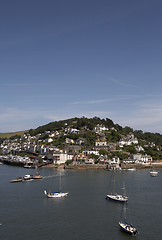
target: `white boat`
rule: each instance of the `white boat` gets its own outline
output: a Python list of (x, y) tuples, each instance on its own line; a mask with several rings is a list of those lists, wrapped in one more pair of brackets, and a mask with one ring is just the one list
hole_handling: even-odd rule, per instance
[(127, 209), (127, 203), (124, 203), (124, 205), (122, 209), (121, 216), (121, 220), (119, 221), (119, 225), (121, 229), (122, 230), (130, 234), (135, 236), (137, 234), (137, 230), (131, 223), (127, 221), (126, 211)]
[(48, 193), (45, 189), (44, 192), (44, 194), (49, 198), (61, 198), (66, 196), (69, 194), (66, 192), (62, 192), (61, 189), (61, 174), (60, 176), (60, 190), (58, 191), (53, 191), (55, 192), (48, 191)]
[(131, 171), (136, 171), (136, 168), (129, 168), (126, 170)]
[[(127, 202), (128, 200), (128, 198), (125, 194), (125, 189), (123, 186), (122, 190), (123, 188), (123, 195), (121, 194), (117, 194), (115, 191), (115, 172), (113, 169), (113, 190), (111, 194), (107, 194), (106, 196), (106, 200), (107, 199), (123, 203), (123, 202)], [(111, 179), (110, 180), (111, 182)]]
[(68, 193), (65, 193), (60, 191), (52, 192), (47, 192), (45, 189), (44, 191), (45, 195), (49, 198), (59, 198), (64, 197), (68, 195)]
[(150, 175), (153, 177), (156, 177), (158, 175), (158, 171), (154, 170), (150, 171)]
[(108, 194), (106, 197), (106, 199), (112, 200), (120, 202), (127, 202), (128, 201), (128, 197), (121, 195), (117, 194), (113, 195), (109, 194), (111, 195)]
[(21, 178), (26, 181), (30, 181), (33, 180), (33, 175), (25, 175)]

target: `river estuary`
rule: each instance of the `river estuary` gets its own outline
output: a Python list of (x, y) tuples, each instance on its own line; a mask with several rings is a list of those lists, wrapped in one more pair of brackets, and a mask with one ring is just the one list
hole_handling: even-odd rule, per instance
[[(149, 170), (125, 171), (116, 171), (116, 190), (120, 193), (122, 183), (125, 182), (126, 192), (129, 198), (128, 205), (128, 211), (129, 217), (137, 229), (139, 233), (135, 238), (121, 231), (118, 225), (121, 213), (122, 203), (118, 203), (105, 199), (106, 195), (109, 191), (109, 187), (112, 171), (100, 170), (70, 170), (46, 168), (39, 169), (39, 173), (43, 176), (43, 180), (38, 180), (15, 183), (10, 183), (10, 180), (26, 174), (35, 174), (35, 169), (27, 169), (19, 167), (15, 167), (6, 165), (0, 165), (0, 221), (2, 224), (0, 227), (0, 239), (3, 240), (119, 240), (130, 239), (147, 240), (162, 239), (162, 170), (160, 169), (157, 177), (150, 177)], [(69, 192), (67, 197), (60, 199), (49, 199), (43, 194), (44, 189), (54, 191), (59, 189), (59, 179), (60, 173), (62, 176), (62, 191)]]

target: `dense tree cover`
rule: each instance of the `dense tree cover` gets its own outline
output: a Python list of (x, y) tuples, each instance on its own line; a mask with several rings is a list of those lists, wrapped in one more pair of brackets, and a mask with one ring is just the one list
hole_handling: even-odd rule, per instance
[(88, 157), (94, 159), (95, 159), (96, 162), (98, 158), (98, 155), (96, 155), (93, 153), (91, 154), (89, 154)]
[(104, 149), (100, 149), (99, 152), (100, 155), (108, 155), (108, 151), (107, 151)]
[(130, 145), (127, 146), (125, 144), (122, 149), (122, 150), (130, 153), (131, 154), (137, 154), (137, 152), (135, 148), (134, 144)]
[(95, 138), (96, 136), (94, 132), (90, 131), (89, 131), (85, 133), (84, 132), (83, 138), (86, 138), (87, 140), (87, 142), (86, 146), (90, 146), (94, 147), (95, 142)]
[(118, 142), (121, 138), (120, 132), (119, 134), (117, 131), (113, 130), (110, 132), (106, 132), (105, 135), (108, 142), (113, 142), (114, 143)]
[(9, 139), (11, 140), (20, 139), (21, 137), (21, 136), (16, 134), (16, 135), (10, 137)]
[(148, 132), (143, 133), (143, 131), (139, 130), (135, 130), (137, 131), (134, 131), (135, 138), (136, 137), (139, 139), (143, 140), (143, 144), (145, 144), (151, 142), (152, 142), (159, 146), (162, 146), (162, 135), (158, 133), (154, 133)]
[(149, 148), (145, 148), (145, 153), (148, 155), (152, 156), (153, 160), (162, 160), (162, 152), (160, 149), (158, 152), (156, 148), (147, 147)]
[(58, 148), (63, 149), (63, 148), (65, 144), (65, 140), (66, 136), (63, 136), (63, 135), (59, 137), (54, 137), (53, 140), (53, 144), (58, 147)]
[(54, 131), (64, 129), (67, 125), (71, 127), (79, 129), (79, 130), (85, 127), (86, 127), (91, 130), (98, 124), (104, 125), (106, 127), (110, 128), (114, 126), (115, 126), (112, 120), (108, 119), (109, 118), (103, 119), (101, 119), (97, 117), (91, 118), (87, 118), (84, 117), (80, 118), (73, 118), (65, 120), (58, 121), (52, 122), (48, 124), (41, 126), (35, 129), (30, 129), (29, 132), (31, 136), (35, 135), (39, 133), (42, 133), (46, 131)]
[(4, 140), (3, 138), (0, 138), (0, 144), (2, 144)]
[(114, 157), (119, 157), (120, 160), (123, 160), (128, 158), (129, 154), (124, 153), (119, 151), (114, 151), (116, 152), (111, 151), (111, 156), (112, 154), (111, 158)]

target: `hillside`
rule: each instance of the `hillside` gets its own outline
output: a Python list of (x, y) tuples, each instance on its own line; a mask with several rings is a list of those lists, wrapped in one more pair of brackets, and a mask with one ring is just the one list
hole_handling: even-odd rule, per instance
[(0, 137), (1, 139), (10, 138), (17, 135), (22, 136), (24, 133), (29, 131), (30, 130), (26, 130), (22, 131), (14, 132), (4, 133), (0, 133)]
[(51, 122), (45, 125), (39, 127), (35, 129), (32, 129), (23, 131), (7, 133), (0, 133), (0, 139), (11, 138), (18, 136), (22, 136), (26, 131), (26, 133), (28, 132), (31, 136), (35, 136), (35, 135), (44, 133), (48, 131), (59, 131), (63, 130), (67, 127), (75, 128), (79, 130), (86, 130), (89, 132), (93, 130), (97, 124), (105, 126), (107, 128), (111, 129), (107, 135), (107, 140), (114, 141), (112, 142), (118, 141), (124, 136), (125, 136), (131, 132), (133, 133), (136, 138), (138, 138), (139, 142), (143, 145), (142, 143), (148, 143), (152, 142), (156, 144), (158, 146), (162, 146), (162, 135), (158, 133), (144, 132), (141, 130), (135, 130), (135, 131), (130, 127), (127, 126), (123, 128), (123, 127), (119, 125), (114, 123), (111, 119), (108, 118), (104, 119), (100, 119), (99, 117), (89, 118), (84, 117), (80, 118), (75, 117), (77, 118), (74, 118), (63, 120)]
[(84, 117), (80, 118), (74, 118), (58, 121), (52, 122), (34, 129), (31, 129), (27, 131), (21, 131), (12, 133), (0, 134), (0, 140), (2, 152), (11, 152), (15, 151), (26, 153), (30, 152), (36, 154), (40, 154), (43, 148), (48, 148), (59, 149), (60, 151), (64, 151), (75, 154), (76, 152), (80, 152), (88, 150), (99, 150), (101, 155), (107, 155), (109, 158), (117, 156), (122, 160), (128, 158), (132, 154), (138, 154), (140, 151), (140, 154), (151, 156), (155, 161), (156, 159), (161, 160), (162, 158), (162, 135), (158, 133), (143, 132), (140, 130), (134, 130), (128, 126), (124, 127), (114, 123), (111, 119), (101, 119), (97, 117), (91, 118), (87, 118)]

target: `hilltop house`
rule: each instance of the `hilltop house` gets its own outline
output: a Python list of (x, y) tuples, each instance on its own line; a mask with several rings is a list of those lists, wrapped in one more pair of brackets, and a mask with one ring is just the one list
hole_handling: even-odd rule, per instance
[(120, 140), (119, 143), (119, 147), (124, 147), (122, 146), (126, 145), (138, 144), (138, 142), (137, 138), (136, 138), (133, 136), (135, 135), (131, 133), (129, 134), (125, 137)]
[(100, 133), (103, 132), (107, 130), (108, 132), (109, 129), (102, 125), (98, 124), (97, 125), (94, 129), (95, 134), (96, 133)]

